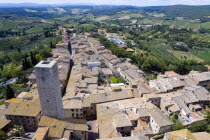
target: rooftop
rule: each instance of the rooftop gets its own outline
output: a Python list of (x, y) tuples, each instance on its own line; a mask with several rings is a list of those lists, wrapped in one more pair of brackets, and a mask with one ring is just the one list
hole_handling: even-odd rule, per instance
[(99, 140), (142, 140), (138, 137), (118, 137), (114, 138), (108, 138), (96, 139)]
[(29, 92), (21, 92), (16, 98), (20, 99), (33, 98), (33, 93)]
[(4, 120), (0, 119), (0, 131), (2, 129), (12, 121), (10, 120)]
[(110, 68), (103, 68), (102, 71), (103, 75), (112, 75), (112, 72)]
[(13, 103), (9, 105), (5, 112), (5, 115), (9, 115), (24, 116), (31, 116), (35, 117), (41, 112), (41, 108), (40, 103), (38, 100), (35, 102), (31, 102), (24, 100), (20, 102), (15, 104)]
[(173, 123), (166, 115), (162, 113), (160, 109), (156, 108), (152, 108), (154, 109), (148, 109), (149, 113), (151, 116), (159, 126), (159, 127), (166, 126), (174, 124)]
[(126, 114), (120, 114), (122, 115), (118, 115), (114, 117), (114, 123), (115, 127), (121, 127), (132, 126), (131, 122)]
[(116, 92), (112, 92), (112, 91), (108, 93), (107, 92), (105, 93), (91, 94), (91, 103), (102, 103), (111, 101), (120, 100), (124, 99), (133, 98), (133, 94), (131, 89), (123, 89), (122, 91)]
[(23, 99), (11, 98), (13, 99), (10, 99), (3, 102), (10, 103), (21, 103), (19, 102), (23, 101)]
[(51, 68), (58, 62), (54, 61), (42, 61), (38, 63), (35, 67), (36, 68)]
[(32, 139), (33, 140), (43, 140), (47, 134), (49, 130), (49, 127), (39, 127), (36, 131)]
[(166, 133), (165, 136), (168, 140), (197, 140), (192, 134), (189, 130), (185, 129), (181, 130), (169, 132)]
[(49, 127), (49, 132), (48, 136), (51, 138), (62, 138), (63, 136), (64, 130), (68, 130), (83, 131), (88, 131), (87, 126), (87, 124), (76, 123), (75, 121), (75, 123), (66, 121), (53, 118), (45, 116), (43, 116), (40, 121), (39, 126), (40, 127)]
[(200, 139), (205, 140), (206, 140), (210, 138), (210, 134), (206, 132), (195, 132), (197, 133), (192, 133), (192, 135), (198, 140), (202, 140)]

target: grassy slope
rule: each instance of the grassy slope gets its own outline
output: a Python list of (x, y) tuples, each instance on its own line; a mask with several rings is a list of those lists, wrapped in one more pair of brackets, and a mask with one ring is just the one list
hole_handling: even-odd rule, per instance
[(10, 20), (0, 20), (0, 30), (4, 30), (13, 29), (20, 23)]
[(38, 27), (36, 27), (31, 28), (25, 31), (28, 33), (35, 33), (43, 31), (43, 27), (36, 26)]
[(204, 51), (192, 51), (191, 53), (202, 59), (207, 62), (210, 62), (210, 52)]
[(189, 52), (176, 51), (168, 50), (169, 52), (173, 53), (175, 57), (176, 57), (180, 60), (185, 60), (184, 56), (185, 58), (186, 56), (187, 60), (194, 60), (198, 62), (203, 62), (204, 60), (196, 56)]

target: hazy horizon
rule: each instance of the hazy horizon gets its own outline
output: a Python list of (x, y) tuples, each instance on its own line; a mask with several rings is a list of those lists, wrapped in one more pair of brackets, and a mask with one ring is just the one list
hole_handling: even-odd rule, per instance
[(85, 0), (79, 0), (75, 1), (69, 0), (41, 0), (43, 1), (37, 0), (30, 1), (28, 0), (14, 0), (6, 1), (0, 0), (0, 4), (20, 4), (24, 3), (41, 4), (55, 4), (59, 5), (66, 4), (79, 4), (96, 5), (124, 5), (141, 6), (161, 6), (178, 5), (210, 5), (210, 1), (208, 0), (176, 0), (178, 1), (170, 0), (140, 0), (142, 1), (136, 0), (129, 0), (131, 1), (123, 0), (89, 0), (88, 2)]

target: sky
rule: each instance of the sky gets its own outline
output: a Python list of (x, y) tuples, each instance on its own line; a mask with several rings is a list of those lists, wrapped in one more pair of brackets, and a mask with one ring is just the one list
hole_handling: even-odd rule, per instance
[(82, 3), (89, 4), (87, 3), (91, 4), (104, 5), (104, 4), (109, 5), (127, 5), (144, 6), (149, 6), (174, 5), (180, 4), (187, 5), (210, 5), (210, 0), (6, 0), (0, 0), (0, 3), (31, 3), (48, 4), (65, 4), (63, 3), (74, 4)]

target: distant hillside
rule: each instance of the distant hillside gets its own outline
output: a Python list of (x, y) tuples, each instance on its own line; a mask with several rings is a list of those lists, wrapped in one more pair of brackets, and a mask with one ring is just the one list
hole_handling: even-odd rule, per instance
[(46, 4), (43, 4), (29, 3), (0, 3), (0, 7), (2, 8), (6, 8), (19, 7), (51, 7), (55, 5)]
[[(177, 17), (180, 17), (177, 19), (182, 20), (188, 20), (188, 22), (193, 22), (193, 25), (201, 21), (197, 20), (192, 21), (194, 20), (192, 19), (201, 19), (202, 23), (206, 22), (210, 22), (210, 5), (202, 6), (189, 6), (185, 5), (165, 6), (155, 6), (147, 7), (125, 6), (102, 5), (72, 5), (68, 4), (64, 5), (65, 4), (59, 5), (53, 5), (35, 4), (31, 3), (9, 4), (1, 4), (0, 2), (0, 13), (9, 14), (14, 14), (23, 16), (36, 17), (46, 18), (50, 19), (57, 18), (61, 18), (69, 15), (72, 16), (72, 11), (78, 11), (79, 8), (80, 13), (78, 13), (78, 18), (80, 18), (85, 15), (95, 16), (95, 18), (106, 16), (111, 16), (115, 18), (121, 18), (119, 17), (127, 18), (131, 15), (129, 18), (141, 20), (146, 19), (148, 22), (148, 17), (150, 21), (151, 20), (156, 20), (157, 23), (162, 23), (169, 20), (173, 20)], [(61, 13), (56, 7), (63, 8), (66, 12)], [(88, 9), (88, 12), (87, 10), (85, 11), (80, 9)], [(182, 25), (186, 25), (190, 25), (186, 23)], [(170, 24), (166, 24), (169, 25), (174, 24), (172, 23)], [(194, 29), (194, 25), (193, 27), (189, 26)], [(150, 23), (146, 23), (144, 24), (148, 24)], [(210, 23), (206, 23), (207, 25)], [(196, 24), (196, 28), (198, 28), (197, 26)], [(151, 24), (155, 22), (153, 21), (153, 22)], [(173, 21), (168, 21), (171, 22)]]
[(206, 16), (210, 16), (210, 5), (202, 6), (191, 6), (181, 5), (177, 5), (175, 6), (169, 6), (157, 8), (156, 7), (154, 8), (145, 8), (146, 11), (155, 11), (161, 13), (163, 13), (169, 17), (173, 18), (178, 17), (187, 17), (191, 19), (198, 19), (202, 18)]

